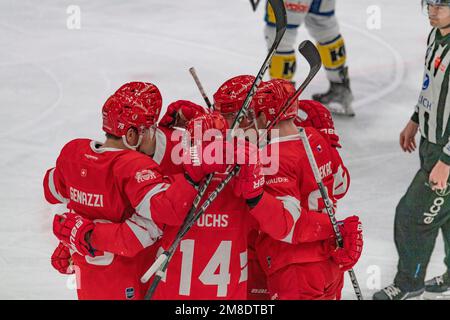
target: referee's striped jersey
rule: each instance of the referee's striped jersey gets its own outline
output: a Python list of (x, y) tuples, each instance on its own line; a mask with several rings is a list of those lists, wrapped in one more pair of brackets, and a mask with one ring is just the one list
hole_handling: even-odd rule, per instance
[(447, 157), (450, 165), (450, 120), (450, 92), (449, 88), (450, 74), (450, 34), (442, 36), (438, 28), (434, 28), (428, 37), (424, 76), (423, 84), (418, 103), (412, 116), (412, 120), (419, 124), (421, 135), (430, 142), (444, 146), (443, 151)]

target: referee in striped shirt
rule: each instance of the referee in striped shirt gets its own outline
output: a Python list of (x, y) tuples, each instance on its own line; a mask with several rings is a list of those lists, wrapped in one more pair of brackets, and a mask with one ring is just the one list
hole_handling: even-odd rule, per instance
[[(426, 299), (450, 299), (450, 186), (448, 182), (450, 170), (450, 92), (449, 87), (450, 65), (450, 0), (422, 0), (423, 5), (428, 15), (430, 23), (433, 28), (428, 38), (424, 70), (424, 79), (419, 99), (412, 117), (400, 135), (400, 146), (406, 152), (413, 152), (416, 148), (415, 135), (420, 130), (420, 139), (419, 152), (421, 165), (406, 193), (401, 199), (396, 209), (394, 232), (395, 243), (399, 256), (398, 268), (394, 283), (375, 293), (372, 299), (379, 300), (400, 300), (422, 296)], [(442, 230), (445, 246), (445, 263), (447, 270), (444, 274), (425, 282), (426, 270), (440, 229)]]

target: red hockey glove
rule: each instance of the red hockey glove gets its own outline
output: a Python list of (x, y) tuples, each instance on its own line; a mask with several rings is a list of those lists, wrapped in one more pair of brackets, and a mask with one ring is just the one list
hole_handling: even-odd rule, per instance
[(186, 122), (198, 116), (206, 113), (205, 109), (199, 105), (189, 101), (185, 100), (179, 100), (172, 103), (168, 106), (165, 114), (159, 122), (159, 125), (165, 127), (170, 127), (176, 125), (183, 127), (185, 126)]
[[(247, 200), (255, 199), (262, 194), (265, 181), (262, 172), (262, 166), (258, 157), (258, 151), (256, 146), (246, 141), (238, 140), (237, 146), (235, 150), (236, 163), (240, 165), (241, 168), (239, 173), (236, 178), (233, 186), (235, 195), (239, 197), (240, 196)], [(245, 155), (245, 160), (241, 155)]]
[(75, 272), (72, 267), (72, 263), (70, 251), (68, 247), (61, 242), (60, 242), (56, 249), (54, 251), (51, 257), (51, 263), (54, 269), (55, 269), (62, 274), (72, 274)]
[(352, 216), (347, 218), (343, 221), (339, 223), (339, 228), (341, 232), (343, 239), (343, 248), (338, 248), (331, 253), (332, 258), (339, 266), (343, 271), (349, 270), (356, 264), (359, 259), (361, 255), (363, 246), (362, 225), (357, 216)]
[[(189, 133), (187, 141), (190, 141), (190, 148), (184, 151), (188, 153), (183, 165), (188, 176), (196, 183), (208, 174), (215, 172), (224, 172), (229, 164), (233, 163), (234, 152), (231, 144), (225, 141), (228, 125), (226, 121), (220, 113), (214, 112), (195, 117), (186, 124), (186, 133)], [(207, 136), (210, 137), (205, 140), (203, 138)], [(227, 162), (227, 154), (229, 160)]]
[(89, 232), (93, 231), (95, 224), (89, 220), (82, 217), (74, 213), (67, 213), (63, 215), (55, 215), (53, 223), (53, 232), (56, 237), (66, 245), (70, 247), (73, 250), (82, 255), (87, 255), (94, 256), (94, 249), (90, 245), (87, 240), (87, 236), (90, 236)]
[(224, 141), (215, 141), (208, 144), (208, 150), (212, 151), (207, 158), (203, 157), (205, 156), (204, 150), (201, 145), (191, 146), (188, 152), (189, 152), (190, 159), (183, 164), (186, 174), (191, 178), (193, 182), (197, 183), (199, 182), (210, 173), (219, 172), (225, 172), (227, 168), (226, 159), (226, 155), (227, 149), (231, 148), (231, 146), (228, 142)]
[(312, 127), (316, 129), (326, 138), (330, 145), (336, 148), (340, 148), (341, 146), (339, 143), (339, 137), (336, 131), (334, 126), (334, 122), (332, 116), (330, 112), (324, 105), (319, 102), (311, 100), (299, 100), (299, 107), (298, 116), (294, 121), (297, 126), (308, 127)]

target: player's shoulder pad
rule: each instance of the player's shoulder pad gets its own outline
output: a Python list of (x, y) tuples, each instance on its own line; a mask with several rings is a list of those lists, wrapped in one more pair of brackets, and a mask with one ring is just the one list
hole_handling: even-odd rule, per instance
[(79, 138), (70, 141), (63, 146), (60, 153), (60, 157), (66, 155), (71, 156), (81, 148), (88, 147), (92, 140), (91, 139), (83, 138)]
[[(315, 143), (324, 143), (328, 142), (326, 140), (320, 132), (316, 129), (312, 127), (306, 127), (305, 130), (306, 136), (307, 136), (310, 143), (310, 144)], [(327, 144), (328, 146), (328, 143)]]
[(158, 164), (149, 156), (140, 152), (132, 150), (128, 150), (128, 152), (124, 152), (117, 156), (115, 160), (114, 167), (114, 174), (119, 175), (124, 177), (133, 176), (133, 177), (140, 172), (144, 173), (147, 172), (154, 178), (162, 176), (162, 174)]
[(319, 153), (325, 155), (326, 155), (330, 158), (332, 158), (331, 150), (332, 148), (329, 143), (326, 139), (317, 129), (310, 127), (304, 129), (307, 136), (312, 150), (314, 154), (318, 154)]

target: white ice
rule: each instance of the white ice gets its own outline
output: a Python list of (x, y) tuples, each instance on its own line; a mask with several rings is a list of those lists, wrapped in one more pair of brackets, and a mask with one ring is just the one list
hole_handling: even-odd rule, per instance
[[(194, 65), (209, 95), (226, 79), (237, 74), (256, 74), (266, 53), (263, 35), (263, 6), (254, 14), (247, 0), (199, 0), (179, 1), (135, 0), (131, 1), (111, 0), (0, 0), (0, 137), (3, 141), (0, 159), (0, 299), (75, 299), (77, 295), (66, 278), (51, 268), (49, 258), (57, 243), (51, 233), (51, 212), (43, 197), (42, 179), (46, 169), (53, 166), (62, 146), (71, 139), (81, 137), (102, 139), (100, 108), (107, 97), (122, 83), (132, 80), (146, 80), (156, 83), (161, 89), (165, 104), (177, 99), (188, 99), (203, 103), (187, 70)], [(344, 217), (356, 213), (360, 215), (365, 227), (365, 246), (363, 255), (355, 270), (365, 297), (369, 298), (378, 286), (390, 284), (396, 271), (397, 255), (393, 241), (393, 223), (395, 207), (419, 166), (418, 154), (403, 154), (398, 145), (398, 135), (412, 113), (421, 87), (426, 38), (430, 28), (418, 2), (409, 0), (338, 0), (337, 14), (346, 40), (352, 84), (356, 98), (354, 119), (335, 119), (342, 140), (344, 159), (349, 167), (352, 179), (349, 195), (339, 204), (339, 216)], [(442, 239), (440, 236), (428, 270), (429, 278), (444, 272)], [(67, 29), (67, 7), (76, 4), (81, 10), (81, 29), (73, 30)], [(367, 7), (374, 4), (381, 9), (381, 30), (369, 30)], [(306, 97), (329, 86), (322, 70), (305, 93)], [(356, 299), (347, 277), (343, 298)], [(299, 63), (298, 82), (305, 76), (307, 68), (304, 61)], [(297, 42), (309, 37), (302, 28)]]

